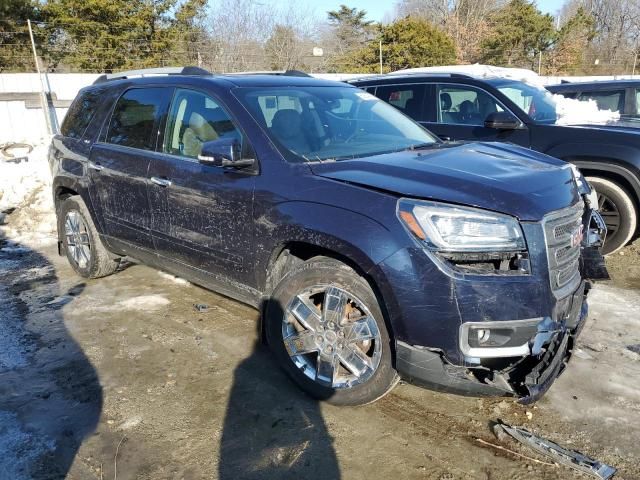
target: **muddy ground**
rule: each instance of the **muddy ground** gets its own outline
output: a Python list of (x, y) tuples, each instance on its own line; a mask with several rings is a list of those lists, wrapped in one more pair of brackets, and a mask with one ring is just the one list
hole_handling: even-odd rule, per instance
[[(131, 265), (114, 275), (97, 281), (78, 278), (51, 244), (35, 247), (0, 239), (0, 464), (0, 479), (242, 479), (492, 479), (567, 479), (588, 478), (565, 468), (537, 463), (545, 459), (510, 443), (501, 443), (490, 433), (489, 424), (499, 419), (524, 427), (620, 468), (616, 479), (640, 479), (640, 355), (627, 348), (640, 343), (640, 295), (637, 280), (627, 275), (640, 265), (637, 249), (613, 259), (616, 282), (599, 285), (592, 293), (592, 313), (569, 369), (535, 407), (523, 407), (508, 399), (473, 399), (437, 393), (402, 384), (376, 404), (357, 408), (335, 407), (318, 403), (302, 395), (280, 371), (257, 339), (257, 312), (251, 308), (143, 266)], [(531, 458), (520, 457), (479, 443), (478, 439), (505, 446)], [(209, 309), (199, 313), (194, 304), (207, 304)]]

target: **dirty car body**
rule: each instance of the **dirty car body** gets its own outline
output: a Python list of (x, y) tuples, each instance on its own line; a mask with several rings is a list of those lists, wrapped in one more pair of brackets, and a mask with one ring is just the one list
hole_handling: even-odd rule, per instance
[[(498, 143), (445, 143), (382, 101), (349, 85), (309, 78), (265, 75), (227, 76), (175, 75), (109, 78), (81, 91), (50, 151), (61, 253), (75, 252), (84, 237), (68, 230), (69, 198), (83, 201), (99, 238), (87, 237), (91, 254), (103, 245), (111, 260), (127, 256), (267, 311), (277, 297), (286, 320), (292, 315), (302, 320), (296, 331), (284, 320), (282, 332), (284, 367), (304, 376), (298, 383), (313, 396), (350, 404), (371, 402), (392, 387), (395, 374), (429, 388), (470, 395), (513, 395), (526, 402), (538, 400), (563, 370), (586, 317), (590, 279), (606, 277), (599, 249), (607, 229), (588, 199), (589, 187), (567, 163), (520, 147)], [(358, 351), (340, 341), (346, 331), (326, 321), (334, 300), (356, 283), (342, 277), (361, 279), (365, 294), (350, 295), (347, 311), (362, 314), (349, 328), (346, 338), (358, 328)], [(308, 293), (323, 284), (324, 301), (295, 302), (303, 293), (289, 297), (291, 280), (336, 271), (296, 290)], [(367, 394), (367, 381), (378, 381), (378, 370), (389, 361), (386, 389)], [(335, 359), (327, 379), (325, 359)], [(343, 396), (359, 388), (363, 393), (358, 397)]]

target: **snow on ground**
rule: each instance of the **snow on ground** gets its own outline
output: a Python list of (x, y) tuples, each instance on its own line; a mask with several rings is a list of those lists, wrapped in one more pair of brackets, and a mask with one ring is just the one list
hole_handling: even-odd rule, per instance
[[(34, 146), (33, 151), (26, 155), (28, 160), (17, 163), (12, 162), (0, 155), (0, 226), (5, 222), (6, 214), (15, 209), (16, 213), (12, 215), (12, 227), (2, 227), (6, 237), (10, 237), (13, 242), (32, 244), (45, 244), (55, 241), (54, 233), (56, 226), (51, 189), (51, 174), (47, 159), (49, 139), (45, 139), (39, 144)], [(17, 158), (22, 156), (20, 150), (12, 150), (13, 155)], [(11, 248), (11, 244), (4, 247)]]

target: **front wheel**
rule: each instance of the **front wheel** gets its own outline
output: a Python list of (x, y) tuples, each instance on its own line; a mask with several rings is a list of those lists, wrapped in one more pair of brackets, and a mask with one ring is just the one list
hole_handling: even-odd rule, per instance
[(597, 194), (598, 202), (598, 208), (607, 226), (607, 234), (604, 245), (601, 252), (606, 255), (614, 253), (624, 247), (631, 239), (636, 231), (637, 223), (637, 211), (633, 200), (630, 194), (621, 186), (607, 179), (596, 177), (587, 177), (586, 180), (594, 187)]
[(266, 331), (268, 344), (282, 367), (303, 390), (315, 398), (339, 405), (361, 405), (375, 401), (391, 390), (399, 378), (392, 365), (391, 343), (377, 298), (367, 282), (346, 265), (333, 259), (318, 257), (301, 264), (284, 277), (274, 291), (265, 311)]

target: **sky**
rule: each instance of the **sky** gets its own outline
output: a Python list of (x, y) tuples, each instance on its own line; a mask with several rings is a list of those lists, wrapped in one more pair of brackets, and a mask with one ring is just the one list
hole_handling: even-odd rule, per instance
[[(302, 4), (315, 11), (318, 16), (323, 16), (326, 11), (338, 9), (341, 4), (345, 4), (349, 7), (367, 10), (368, 15), (368, 19), (379, 22), (384, 20), (386, 15), (392, 15), (397, 0), (296, 0), (296, 3)], [(560, 8), (564, 2), (563, 0), (536, 0), (537, 7), (544, 13), (548, 13), (555, 14)], [(287, 0), (275, 0), (275, 3), (282, 3)], [(262, 0), (268, 3), (270, 0)]]

